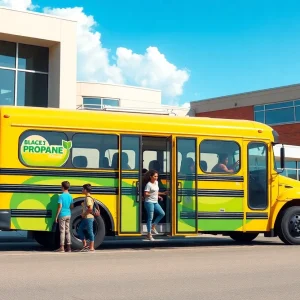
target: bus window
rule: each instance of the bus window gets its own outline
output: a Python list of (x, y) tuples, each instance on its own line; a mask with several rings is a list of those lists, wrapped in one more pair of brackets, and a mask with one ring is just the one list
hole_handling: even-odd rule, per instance
[(268, 159), (267, 155), (268, 151), (267, 145), (261, 142), (257, 142), (248, 144), (248, 204), (249, 208), (254, 209), (263, 209), (267, 208), (268, 204)]
[(240, 147), (238, 143), (234, 141), (212, 140), (203, 140), (200, 145), (200, 167), (203, 172), (212, 173), (237, 173), (240, 169)]
[[(146, 169), (150, 170), (153, 167), (150, 167), (154, 164), (151, 162), (156, 161), (157, 161), (157, 151), (155, 151), (147, 150), (143, 152), (143, 168)], [(161, 171), (159, 170), (158, 170), (156, 171)]]
[(111, 160), (110, 152), (106, 151), (109, 149), (118, 149), (118, 137), (114, 135), (104, 135), (94, 134), (78, 133), (73, 136), (72, 143), (72, 163), (75, 168), (110, 168), (111, 164)]

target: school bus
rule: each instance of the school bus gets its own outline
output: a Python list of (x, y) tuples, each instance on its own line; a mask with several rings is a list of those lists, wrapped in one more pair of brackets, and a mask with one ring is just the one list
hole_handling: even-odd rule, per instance
[[(278, 142), (278, 134), (269, 126), (252, 121), (205, 118), (172, 117), (168, 116), (36, 108), (12, 107), (0, 107), (0, 230), (28, 230), (40, 244), (49, 247), (57, 247), (58, 233), (52, 231), (61, 181), (70, 181), (74, 204), (71, 220), (72, 244), (74, 248), (82, 247), (77, 235), (77, 229), (81, 219), (82, 184), (91, 183), (94, 197), (101, 207), (101, 216), (96, 218), (94, 225), (96, 247), (100, 246), (106, 235), (138, 237), (146, 234), (146, 218), (143, 206), (142, 175), (144, 169), (156, 169), (159, 173), (160, 191), (169, 190), (169, 195), (160, 203), (167, 214), (157, 228), (160, 235), (177, 236), (195, 236), (199, 234), (221, 234), (243, 243), (252, 241), (261, 233), (270, 237), (278, 236), (286, 244), (300, 244), (300, 182), (280, 175), (281, 171), (276, 169), (273, 148)], [(218, 164), (225, 164), (230, 172), (224, 172), (218, 168)], [(281, 168), (284, 168), (284, 147), (281, 152)]]

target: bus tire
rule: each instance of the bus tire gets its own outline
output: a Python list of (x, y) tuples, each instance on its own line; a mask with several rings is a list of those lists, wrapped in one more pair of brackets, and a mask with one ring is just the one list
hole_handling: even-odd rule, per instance
[(258, 233), (254, 233), (240, 232), (232, 232), (229, 236), (235, 241), (241, 243), (251, 243), (258, 235)]
[[(78, 228), (81, 221), (82, 206), (76, 206), (72, 211), (71, 221), (70, 223), (71, 239), (72, 247), (74, 250), (78, 250), (82, 249), (83, 245), (81, 240), (79, 239), (78, 234)], [(106, 231), (105, 227), (105, 223), (102, 217), (100, 215), (99, 217), (95, 217), (94, 226), (94, 232), (95, 236), (94, 245), (95, 249), (99, 247), (102, 243), (105, 237)]]
[(300, 207), (298, 206), (293, 206), (288, 208), (283, 212), (282, 217), (280, 221), (278, 232), (278, 235), (281, 241), (287, 245), (300, 245)]

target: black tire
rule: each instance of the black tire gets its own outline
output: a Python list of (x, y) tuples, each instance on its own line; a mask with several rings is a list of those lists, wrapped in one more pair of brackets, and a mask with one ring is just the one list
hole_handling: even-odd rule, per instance
[(41, 245), (50, 250), (57, 249), (59, 246), (59, 232), (54, 232), (56, 233), (51, 232), (39, 231), (35, 231), (33, 235), (35, 240)]
[(234, 241), (235, 241), (239, 243), (248, 244), (246, 243), (251, 243), (258, 235), (258, 233), (254, 233), (234, 232), (229, 235)]
[[(76, 206), (72, 211), (71, 222), (70, 220), (71, 239), (72, 247), (74, 250), (78, 250), (82, 248), (82, 243), (80, 239), (79, 241), (77, 230), (78, 232), (78, 227), (81, 221), (82, 206)], [(94, 226), (94, 232), (95, 236), (94, 247), (97, 248), (101, 245), (105, 237), (106, 232), (105, 225), (103, 218), (100, 215), (99, 217), (95, 217)]]
[(300, 245), (300, 207), (298, 206), (294, 206), (287, 208), (283, 213), (280, 222), (278, 230), (278, 235), (282, 242), (286, 244), (287, 245)]

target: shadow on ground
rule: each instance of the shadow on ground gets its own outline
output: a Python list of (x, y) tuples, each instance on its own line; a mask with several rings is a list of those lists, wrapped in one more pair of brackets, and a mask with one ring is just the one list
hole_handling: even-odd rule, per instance
[[(210, 237), (201, 236), (196, 238), (176, 238), (156, 237), (155, 241), (151, 242), (144, 239), (126, 239), (110, 238), (105, 241), (98, 250), (113, 250), (117, 251), (122, 249), (143, 250), (150, 250), (154, 248), (159, 249), (169, 249), (191, 247), (230, 247), (243, 246), (247, 247), (256, 246), (264, 246), (268, 245), (273, 246), (284, 246), (277, 238), (272, 238), (272, 239), (260, 237), (250, 244), (240, 244), (226, 237)], [(0, 252), (7, 251), (34, 251), (43, 252), (50, 251), (41, 246), (33, 240), (25, 239), (26, 238), (20, 239), (13, 238), (13, 239), (6, 238), (4, 239), (0, 239)]]

